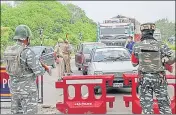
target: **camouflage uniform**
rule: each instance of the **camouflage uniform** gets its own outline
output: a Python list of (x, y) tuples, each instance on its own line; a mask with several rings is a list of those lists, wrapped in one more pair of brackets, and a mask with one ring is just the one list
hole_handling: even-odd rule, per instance
[(62, 50), (63, 48), (63, 57), (65, 65), (65, 72), (67, 73), (71, 73), (71, 69), (70, 60), (71, 57), (70, 56), (71, 50), (70, 52), (70, 47), (68, 43), (68, 40), (67, 43), (63, 43)]
[(57, 65), (58, 69), (58, 80), (61, 80), (64, 75), (65, 66), (63, 58), (62, 50), (60, 44), (58, 44), (55, 46), (55, 50), (58, 60), (59, 58), (59, 61)]
[[(29, 48), (27, 48), (27, 46), (21, 42), (18, 41), (15, 48), (24, 47), (26, 48), (21, 52), (20, 64), (23, 71), (21, 76), (18, 76), (10, 75), (10, 91), (12, 95), (11, 100), (11, 113), (14, 114), (19, 114), (22, 109), (23, 113), (24, 114), (37, 114), (38, 110), (37, 103), (38, 105), (38, 94), (36, 84), (36, 77), (44, 74), (45, 70), (42, 66), (40, 62), (36, 57), (35, 53)], [(24, 40), (28, 37), (31, 37), (31, 33), (29, 28), (27, 26), (23, 25), (19, 25), (16, 29), (15, 31), (15, 35), (14, 39), (19, 40)]]
[[(140, 63), (133, 63), (133, 66), (135, 66), (139, 65), (138, 70), (140, 78), (139, 79), (139, 93), (140, 101), (142, 108), (144, 114), (153, 114), (153, 91), (155, 94), (156, 98), (157, 98), (160, 111), (160, 114), (172, 114), (170, 107), (170, 99), (168, 95), (167, 88), (167, 81), (165, 78), (165, 69), (163, 65), (159, 68), (156, 68), (157, 72), (144, 72), (142, 67), (138, 64)], [(154, 41), (155, 41), (153, 37), (154, 36), (146, 35), (147, 36), (143, 35), (141, 42), (136, 43), (133, 48), (133, 53), (138, 60), (139, 60), (138, 62), (145, 60), (143, 59), (139, 56), (140, 51), (139, 50), (141, 43), (146, 42), (150, 43)], [(162, 56), (162, 55), (166, 56), (168, 60), (167, 61), (166, 63), (173, 64), (175, 59), (174, 55), (171, 49), (169, 49), (167, 45), (163, 44), (160, 46), (161, 58)], [(154, 68), (157, 65), (153, 64), (152, 63), (148, 69)], [(157, 60), (158, 59), (154, 58), (152, 59), (156, 59)], [(149, 54), (145, 54), (148, 55), (149, 57)], [(148, 24), (147, 22), (146, 26)], [(150, 58), (149, 61), (151, 61)], [(154, 61), (156, 61), (155, 60), (151, 60)], [(163, 59), (159, 59), (161, 60)]]

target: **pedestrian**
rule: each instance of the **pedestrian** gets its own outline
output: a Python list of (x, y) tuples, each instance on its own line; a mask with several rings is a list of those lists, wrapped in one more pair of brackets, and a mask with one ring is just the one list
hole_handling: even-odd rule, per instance
[(154, 114), (153, 111), (153, 91), (155, 95), (158, 102), (159, 110), (160, 110), (160, 114), (172, 114), (170, 106), (170, 99), (167, 90), (167, 84), (165, 68), (163, 65), (166, 64), (172, 65), (175, 61), (175, 57), (174, 54), (170, 48), (165, 44), (163, 44), (155, 39), (154, 40), (153, 34), (155, 30), (155, 24), (153, 23), (146, 23), (141, 25), (141, 29), (142, 35), (141, 40), (140, 42), (135, 44), (133, 48), (131, 59), (133, 66), (137, 66), (138, 64), (139, 84), (139, 93), (140, 103), (142, 108), (142, 112), (145, 114)]
[(72, 73), (71, 72), (70, 60), (71, 56), (70, 58), (71, 50), (71, 49), (67, 39), (65, 39), (62, 47), (63, 47), (63, 57), (65, 65), (65, 72), (68, 74)]
[[(36, 85), (36, 77), (44, 74), (46, 69), (49, 73), (49, 67), (39, 61), (36, 57), (35, 53), (29, 48), (30, 42), (30, 40), (32, 36), (31, 31), (29, 27), (25, 25), (20, 25), (16, 27), (15, 31), (15, 35), (13, 39), (17, 41), (15, 45), (7, 47), (4, 53), (4, 57), (6, 64), (6, 70), (10, 77), (10, 84), (9, 84), (11, 95), (12, 93), (11, 100), (11, 113), (14, 114), (37, 114), (38, 110), (37, 108), (38, 100), (38, 93)], [(19, 112), (22, 110), (22, 113)]]
[(133, 40), (133, 37), (131, 36), (129, 36), (128, 42), (126, 46), (126, 47), (130, 53), (131, 55), (133, 47), (135, 43)]
[(63, 58), (63, 53), (61, 52), (63, 52), (61, 48), (61, 44), (62, 44), (59, 40), (57, 44), (55, 47), (55, 52), (57, 57), (57, 61), (58, 73), (58, 81), (60, 81), (64, 75), (65, 71), (65, 66)]

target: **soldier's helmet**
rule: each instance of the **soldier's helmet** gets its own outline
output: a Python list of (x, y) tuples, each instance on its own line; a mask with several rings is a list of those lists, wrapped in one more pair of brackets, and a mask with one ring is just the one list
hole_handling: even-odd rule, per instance
[(20, 25), (16, 27), (15, 32), (15, 36), (12, 38), (15, 40), (24, 40), (28, 38), (30, 39), (32, 36), (32, 34), (30, 28), (26, 25)]
[(156, 27), (154, 23), (143, 23), (145, 24), (141, 24), (140, 29), (143, 35), (148, 34), (153, 35), (154, 32)]

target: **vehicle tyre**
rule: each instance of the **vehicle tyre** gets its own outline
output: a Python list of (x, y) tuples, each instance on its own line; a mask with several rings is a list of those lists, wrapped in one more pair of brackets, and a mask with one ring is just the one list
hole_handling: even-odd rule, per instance
[(51, 66), (54, 68), (56, 68), (56, 65), (54, 64)]
[(83, 70), (83, 75), (87, 75), (87, 71)]
[(78, 71), (80, 71), (82, 69), (78, 67)]

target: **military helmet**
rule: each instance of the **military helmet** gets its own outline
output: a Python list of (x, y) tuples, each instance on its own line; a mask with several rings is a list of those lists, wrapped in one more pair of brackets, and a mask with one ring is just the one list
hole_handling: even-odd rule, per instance
[(153, 23), (143, 23), (145, 24), (141, 24), (140, 29), (142, 31), (148, 30), (152, 30), (155, 31), (155, 24)]
[(20, 25), (16, 27), (15, 31), (15, 35), (13, 39), (16, 40), (24, 40), (28, 38), (26, 37), (31, 38), (32, 36), (32, 34), (30, 28), (26, 25)]
[(155, 29), (155, 24), (153, 23), (143, 23), (145, 24), (141, 24), (140, 29), (142, 33), (142, 36), (145, 36), (148, 35), (146, 36), (151, 35), (153, 36)]

